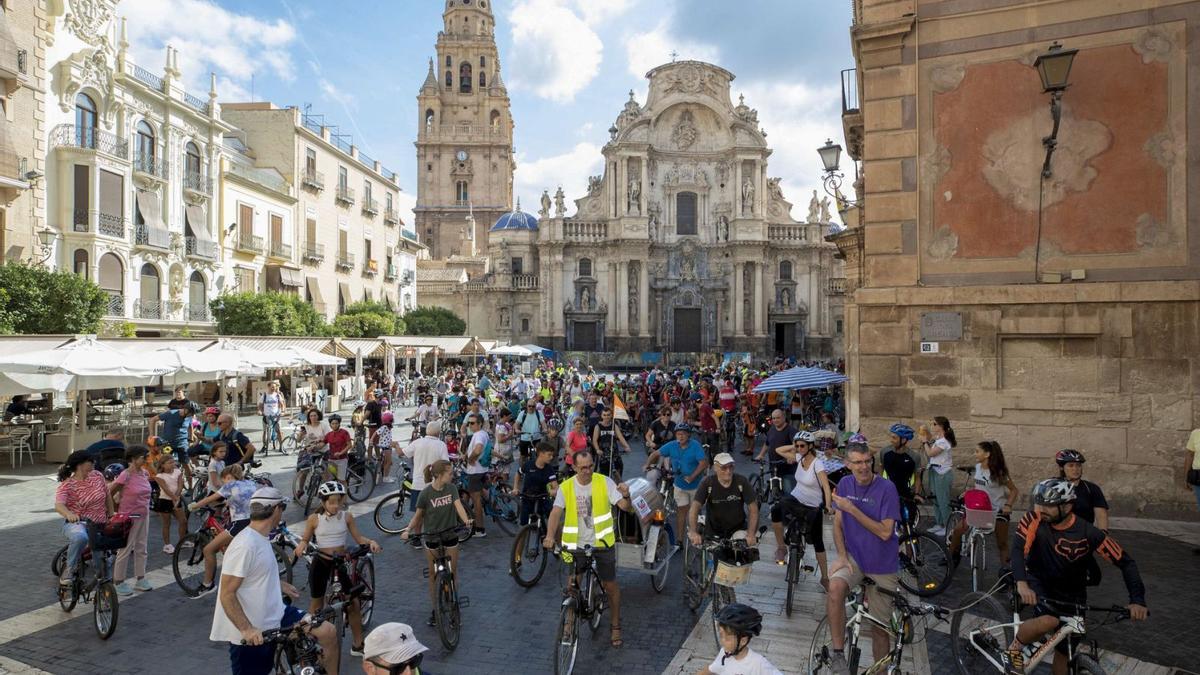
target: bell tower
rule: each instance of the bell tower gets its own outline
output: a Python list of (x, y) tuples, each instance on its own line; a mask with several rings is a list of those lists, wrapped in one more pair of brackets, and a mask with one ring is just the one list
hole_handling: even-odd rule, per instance
[(415, 143), (418, 167), (415, 224), (420, 239), (428, 245), (433, 259), (444, 259), (454, 255), (470, 256), (487, 249), (488, 230), (499, 216), (512, 210), (515, 161), (513, 154), (513, 122), (506, 88), (503, 82), (495, 37), (495, 21), (490, 0), (445, 0), (444, 25), (436, 40), (436, 57), (430, 60), (427, 75), (418, 95), (418, 135)]

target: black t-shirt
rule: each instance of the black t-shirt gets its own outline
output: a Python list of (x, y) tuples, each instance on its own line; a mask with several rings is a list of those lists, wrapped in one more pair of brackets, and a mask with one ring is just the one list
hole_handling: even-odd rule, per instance
[(367, 424), (373, 426), (380, 426), (382, 423), (382, 406), (378, 401), (373, 400), (366, 403), (364, 411), (366, 415)]
[(889, 479), (896, 487), (898, 493), (901, 498), (911, 499), (913, 495), (913, 486), (911, 482), (918, 468), (918, 464), (913, 456), (907, 452), (899, 452), (890, 448), (884, 452), (882, 457), (883, 477)]
[(226, 443), (227, 452), (225, 460), (227, 466), (240, 462), (251, 443), (248, 437), (240, 431), (233, 430), (231, 435), (221, 434), (216, 439)]
[(1091, 524), (1071, 514), (1063, 525), (1054, 526), (1042, 521), (1035, 512), (1027, 512), (1018, 525), (1017, 536), (1012, 539), (1012, 570), (1017, 581), (1039, 582), (1039, 592), (1057, 600), (1083, 603), (1086, 599), (1087, 570), (1093, 559), (1092, 554), (1098, 554), (1120, 568), (1131, 602), (1145, 605), (1145, 588), (1133, 560), (1116, 541)]
[(736, 531), (747, 529), (747, 519), (746, 508), (755, 501), (755, 493), (744, 476), (735, 474), (729, 487), (724, 487), (715, 476), (706, 477), (700, 484), (695, 497), (696, 501), (706, 508), (706, 528), (710, 534), (723, 538), (731, 537)]
[(602, 411), (606, 408), (603, 402), (598, 401), (594, 406), (590, 404), (585, 404), (584, 408), (584, 412), (587, 422), (587, 430), (590, 437), (593, 428), (600, 422)]
[(785, 426), (782, 430), (777, 429), (774, 424), (769, 424), (764, 435), (766, 445), (768, 449), (767, 457), (772, 467), (787, 464), (787, 460), (781, 456), (776, 452), (776, 448), (787, 445), (789, 446), (793, 444), (793, 437), (798, 431), (790, 425)]
[(660, 417), (651, 422), (650, 428), (655, 443), (660, 447), (671, 440), (673, 440), (675, 423), (669, 419), (664, 424)]
[(1075, 489), (1076, 495), (1073, 510), (1075, 515), (1089, 523), (1095, 524), (1095, 508), (1110, 508), (1100, 487), (1095, 484), (1085, 480), (1080, 480)]
[(557, 480), (557, 469), (554, 463), (547, 464), (544, 468), (538, 468), (535, 460), (530, 459), (519, 470), (522, 480), (521, 490), (523, 495), (539, 496), (548, 494), (548, 483)]

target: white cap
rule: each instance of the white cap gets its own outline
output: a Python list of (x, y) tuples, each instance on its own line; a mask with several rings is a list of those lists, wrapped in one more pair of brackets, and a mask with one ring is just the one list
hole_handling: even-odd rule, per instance
[(284, 498), (281, 492), (277, 489), (273, 487), (259, 487), (252, 495), (251, 500), (251, 505), (258, 504), (266, 506), (270, 506), (284, 503)]
[(380, 625), (376, 628), (364, 639), (363, 659), (379, 658), (390, 665), (397, 665), (408, 661), (417, 655), (427, 651), (427, 648), (416, 639), (411, 626), (401, 623), (391, 622)]
[(714, 458), (714, 463), (717, 465), (723, 465), (734, 464), (735, 460), (730, 454), (726, 452), (722, 452), (717, 454)]

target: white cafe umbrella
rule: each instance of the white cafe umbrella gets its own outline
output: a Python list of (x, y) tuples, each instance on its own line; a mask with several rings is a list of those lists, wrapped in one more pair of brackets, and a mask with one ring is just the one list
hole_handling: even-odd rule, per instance
[(177, 368), (173, 374), (165, 378), (175, 384), (210, 381), (237, 375), (243, 371), (241, 355), (231, 350), (219, 349), (203, 352), (173, 346), (155, 350), (154, 356), (164, 359)]

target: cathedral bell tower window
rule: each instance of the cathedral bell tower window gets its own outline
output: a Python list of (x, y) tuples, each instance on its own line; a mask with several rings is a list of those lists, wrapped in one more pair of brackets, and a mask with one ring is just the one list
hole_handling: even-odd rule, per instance
[(472, 93), (472, 67), (469, 63), (464, 62), (460, 67), (459, 79), (460, 85), (460, 93)]

